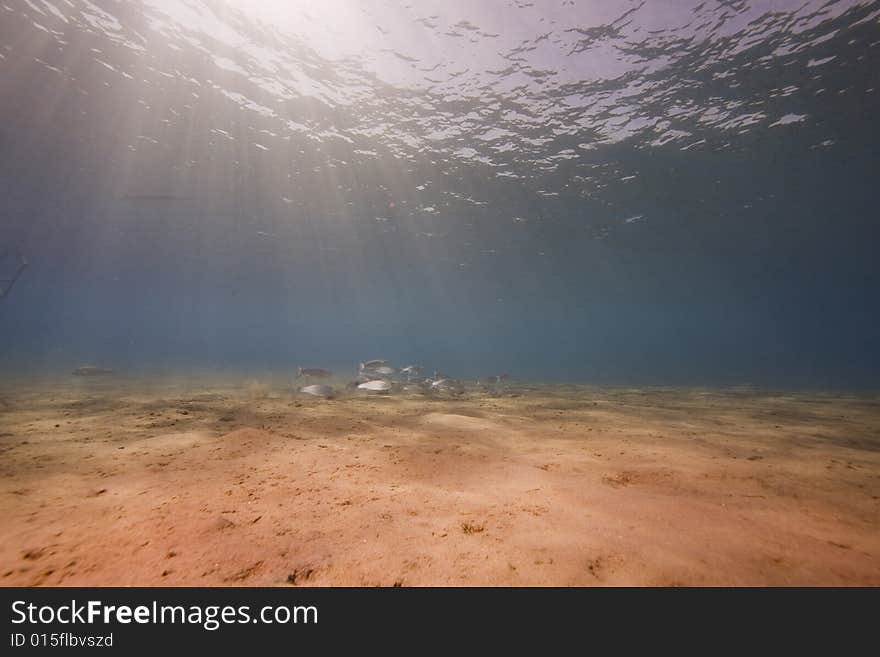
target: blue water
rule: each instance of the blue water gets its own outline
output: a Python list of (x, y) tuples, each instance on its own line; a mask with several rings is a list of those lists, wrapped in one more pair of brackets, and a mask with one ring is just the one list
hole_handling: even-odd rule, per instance
[(58, 371), (89, 363), (131, 372), (207, 369), (294, 371), (297, 365), (350, 369), (368, 357), (420, 363), (465, 378), (507, 371), (522, 379), (595, 383), (876, 388), (880, 371), (876, 191), (880, 160), (880, 2), (754, 2), (742, 1), (401, 3), (248, 3), (228, 1), (1, 0), (0, 5), (0, 265), (4, 279), (23, 253), (30, 263), (0, 303), (0, 365), (6, 373)]

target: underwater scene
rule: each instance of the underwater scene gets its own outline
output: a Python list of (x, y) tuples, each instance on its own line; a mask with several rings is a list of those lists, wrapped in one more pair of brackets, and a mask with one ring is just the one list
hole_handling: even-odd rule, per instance
[(112, 0), (0, 0), (0, 586), (880, 586), (880, 234), (876, 199), (880, 152), (880, 1), (828, 0)]

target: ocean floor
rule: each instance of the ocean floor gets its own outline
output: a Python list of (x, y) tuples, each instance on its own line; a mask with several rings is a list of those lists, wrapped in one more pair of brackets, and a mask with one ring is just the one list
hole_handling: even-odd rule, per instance
[(256, 586), (735, 585), (880, 585), (880, 396), (733, 390), (510, 385), (496, 394), (473, 390), (458, 398), (345, 395), (333, 401), (298, 397), (285, 382), (237, 377), (128, 379), (110, 375), (7, 382), (0, 391), (0, 585), (252, 585)]

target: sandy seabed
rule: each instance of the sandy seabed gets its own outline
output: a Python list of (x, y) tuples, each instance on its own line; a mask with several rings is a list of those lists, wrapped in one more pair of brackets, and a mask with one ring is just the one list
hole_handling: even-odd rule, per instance
[(59, 378), (8, 383), (0, 391), (0, 585), (494, 586), (499, 585), (880, 585), (880, 395), (789, 393), (743, 390), (511, 385), (497, 394), (472, 390), (460, 398), (345, 396), (329, 401), (295, 396), (284, 382), (246, 381), (239, 377), (126, 379), (112, 376)]

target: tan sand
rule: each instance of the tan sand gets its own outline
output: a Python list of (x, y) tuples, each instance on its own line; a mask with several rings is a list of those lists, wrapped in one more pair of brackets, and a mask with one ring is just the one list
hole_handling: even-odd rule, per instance
[(621, 389), (576, 387), (512, 388), (500, 396), (472, 392), (461, 399), (434, 400), (419, 396), (298, 398), (274, 382), (106, 379), (9, 384), (0, 394), (0, 585), (880, 585), (880, 399), (875, 395), (775, 394), (736, 390)]

